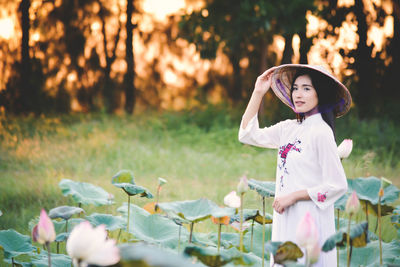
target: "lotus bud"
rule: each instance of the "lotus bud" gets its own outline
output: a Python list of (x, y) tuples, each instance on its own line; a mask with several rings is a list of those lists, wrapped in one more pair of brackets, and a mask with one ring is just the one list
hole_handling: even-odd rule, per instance
[(392, 184), (392, 182), (384, 177), (381, 177), (381, 188), (385, 189), (386, 188)]
[(348, 199), (346, 203), (346, 207), (345, 210), (348, 214), (352, 215), (356, 213), (357, 213), (360, 208), (360, 203), (358, 198), (357, 195), (356, 191), (353, 191), (351, 196)]
[(158, 180), (159, 185), (160, 187), (167, 183), (167, 182), (168, 181), (163, 178), (159, 177)]
[(310, 264), (313, 264), (317, 262), (321, 251), (321, 249), (318, 243), (315, 243), (314, 246), (306, 248), (307, 254), (308, 259)]
[(245, 193), (249, 190), (248, 181), (246, 176), (242, 176), (244, 177), (241, 177), (239, 183), (237, 187), (237, 192), (239, 195)]
[(68, 254), (73, 260), (74, 264), (82, 262), (85, 266), (89, 264), (103, 266), (113, 265), (119, 262), (120, 259), (119, 250), (114, 239), (107, 239), (107, 232), (104, 225), (93, 228), (88, 221), (85, 221), (74, 227), (67, 241), (66, 248)]
[(217, 217), (211, 216), (211, 219), (214, 224), (219, 224), (228, 225), (230, 221), (230, 217), (229, 216)]
[(234, 208), (239, 208), (241, 206), (241, 202), (240, 198), (237, 194), (236, 191), (231, 191), (229, 194), (224, 197), (224, 204), (229, 207)]
[(351, 152), (353, 147), (353, 143), (352, 139), (344, 139), (340, 145), (338, 147), (338, 154), (340, 158), (340, 159), (344, 159), (348, 157), (349, 156)]
[(53, 222), (51, 220), (44, 209), (42, 209), (41, 212), (38, 224), (34, 227), (32, 231), (32, 235), (33, 241), (37, 242), (41, 244), (50, 243), (54, 241), (56, 237), (56, 235)]
[(315, 222), (313, 218), (309, 212), (306, 212), (305, 216), (302, 219), (298, 224), (297, 226), (296, 235), (296, 243), (300, 246), (304, 248), (312, 247), (316, 245), (317, 242), (318, 244), (319, 234)]

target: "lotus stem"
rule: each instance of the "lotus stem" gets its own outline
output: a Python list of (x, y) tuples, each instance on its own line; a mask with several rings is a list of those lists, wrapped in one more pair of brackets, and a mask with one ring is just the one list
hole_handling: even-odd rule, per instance
[(14, 261), (14, 257), (10, 258), (12, 259), (12, 267), (16, 266), (15, 265)]
[(194, 222), (191, 222), (190, 226), (190, 230), (189, 243), (192, 243), (192, 237), (194, 225)]
[(68, 219), (66, 219), (66, 233), (68, 233)]
[(178, 250), (177, 248), (179, 254), (180, 247), (181, 233), (181, 231), (182, 225), (179, 225), (178, 240), (178, 248), (177, 246)]
[(122, 231), (122, 230), (120, 227), (118, 234), (116, 242), (117, 244), (119, 241), (120, 236)]
[(254, 225), (254, 219), (252, 220), (251, 231), (251, 245), (250, 252), (254, 251), (253, 250), (253, 239)]
[(241, 193), (240, 199), (241, 197), (240, 216), (240, 230), (239, 228), (240, 232), (240, 252), (244, 253), (243, 252), (243, 205), (244, 193)]
[(382, 228), (381, 225), (381, 196), (379, 196), (378, 203), (378, 216), (379, 232), (379, 241), (380, 257), (380, 265), (381, 267), (383, 262), (382, 257), (382, 245), (381, 228)]
[(346, 245), (347, 253), (347, 267), (350, 267), (350, 252), (349, 248), (350, 244), (350, 229), (351, 221), (352, 213), (351, 215), (350, 213), (348, 222), (347, 239)]
[(129, 227), (130, 213), (130, 195), (128, 195), (128, 211), (127, 226), (127, 231), (129, 234)]
[(262, 267), (264, 267), (265, 246), (265, 198), (263, 195), (262, 199), (263, 205), (263, 220), (262, 235), (262, 239), (263, 243), (262, 248)]
[(155, 212), (157, 212), (158, 208), (159, 194), (161, 187), (159, 184), (156, 191), (156, 199), (154, 209)]
[(219, 254), (220, 250), (221, 236), (221, 232), (222, 224), (218, 224), (218, 250), (217, 250)]
[(50, 243), (48, 242), (44, 243), (46, 244), (46, 246), (48, 254), (48, 267), (51, 267), (51, 256), (50, 247)]
[[(336, 229), (338, 232), (340, 221), (340, 209), (337, 209), (337, 225)], [(340, 247), (336, 246), (337, 256), (337, 267), (339, 267), (339, 248)]]
[(57, 254), (59, 254), (59, 246), (60, 242), (57, 242)]

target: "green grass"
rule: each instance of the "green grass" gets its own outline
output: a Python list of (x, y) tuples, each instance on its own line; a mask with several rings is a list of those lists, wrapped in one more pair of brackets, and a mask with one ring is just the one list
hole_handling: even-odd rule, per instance
[[(38, 118), (28, 117), (2, 117), (0, 127), (0, 210), (4, 213), (0, 218), (0, 229), (12, 228), (24, 234), (30, 234), (28, 224), (31, 219), (38, 216), (41, 208), (49, 209), (62, 205), (74, 205), (71, 199), (63, 196), (58, 186), (59, 181), (64, 178), (91, 183), (102, 187), (115, 196), (116, 203), (113, 212), (123, 203), (127, 201), (125, 193), (111, 184), (111, 177), (121, 169), (128, 169), (133, 171), (137, 183), (155, 192), (158, 176), (168, 180), (161, 193), (160, 202), (196, 199), (205, 197), (221, 204), (225, 195), (236, 188), (239, 178), (245, 174), (250, 178), (262, 180), (274, 180), (276, 164), (276, 151), (257, 148), (240, 144), (236, 139), (241, 115), (223, 109), (211, 108), (204, 111), (183, 113), (143, 114), (133, 116), (96, 114), (43, 117)], [(392, 122), (359, 122), (351, 118), (338, 123), (338, 144), (344, 138), (354, 138), (354, 151), (350, 158), (342, 161), (348, 178), (373, 175), (385, 177), (400, 185), (398, 154), (396, 148), (399, 143), (397, 135), (399, 131)], [(258, 198), (253, 191), (246, 195), (245, 203), (247, 207), (260, 207)], [(196, 231), (216, 230), (209, 222), (196, 225)], [(98, 212), (105, 212), (105, 208), (84, 207), (87, 213)], [(142, 206), (150, 201), (133, 197), (133, 203)], [(273, 211), (268, 204), (268, 212)]]

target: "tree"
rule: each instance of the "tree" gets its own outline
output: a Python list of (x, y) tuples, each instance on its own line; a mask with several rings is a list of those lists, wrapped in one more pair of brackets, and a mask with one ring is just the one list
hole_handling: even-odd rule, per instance
[(133, 42), (133, 32), (134, 26), (132, 23), (132, 14), (134, 11), (134, 0), (127, 0), (127, 7), (126, 14), (127, 12), (126, 31), (127, 35), (126, 40), (126, 54), (125, 58), (127, 65), (127, 71), (124, 77), (125, 101), (125, 109), (127, 113), (131, 114), (133, 111), (135, 103), (135, 93), (136, 89), (134, 83), (135, 74), (134, 65)]

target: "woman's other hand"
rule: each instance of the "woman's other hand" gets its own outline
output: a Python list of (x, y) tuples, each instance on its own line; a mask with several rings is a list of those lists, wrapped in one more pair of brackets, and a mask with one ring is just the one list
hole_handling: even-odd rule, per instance
[(263, 95), (265, 95), (271, 86), (272, 75), (276, 67), (273, 67), (267, 70), (259, 76), (258, 77), (256, 81), (255, 86), (254, 92)]
[(289, 194), (283, 196), (275, 197), (274, 201), (272, 205), (273, 209), (280, 214), (282, 214), (285, 210), (287, 208), (294, 204), (296, 202), (293, 196), (293, 194)]

